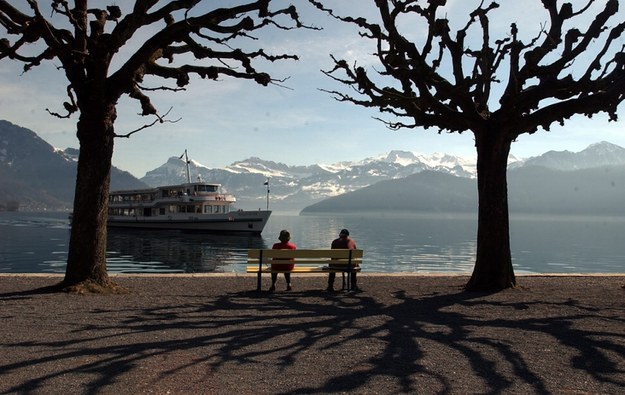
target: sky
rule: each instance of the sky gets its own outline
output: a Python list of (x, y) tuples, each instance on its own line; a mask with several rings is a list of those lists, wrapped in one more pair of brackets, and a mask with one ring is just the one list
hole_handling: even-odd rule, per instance
[[(169, 118), (179, 122), (159, 124), (127, 138), (116, 138), (113, 165), (140, 178), (147, 172), (160, 166), (173, 156), (179, 156), (187, 149), (189, 158), (209, 167), (224, 167), (234, 162), (253, 157), (294, 165), (329, 164), (378, 156), (393, 150), (401, 150), (424, 154), (443, 152), (465, 157), (476, 157), (472, 134), (468, 131), (461, 134), (438, 133), (435, 128), (392, 131), (376, 118), (381, 115), (378, 111), (336, 101), (325, 90), (347, 91), (346, 87), (325, 76), (321, 71), (332, 69), (330, 54), (365, 67), (371, 72), (380, 68), (372, 55), (375, 49), (373, 42), (360, 37), (354, 26), (333, 20), (302, 1), (296, 1), (303, 22), (324, 30), (301, 29), (288, 31), (273, 29), (258, 34), (257, 44), (268, 52), (298, 54), (299, 60), (257, 65), (258, 70), (266, 71), (285, 82), (264, 87), (249, 81), (222, 77), (218, 81), (194, 79), (184, 92), (152, 94), (152, 101), (162, 115), (170, 109)], [(3, 59), (0, 63), (0, 118), (34, 131), (49, 144), (61, 149), (79, 146), (75, 133), (77, 116), (63, 120), (50, 116), (45, 109), (61, 112), (67, 83), (57, 61), (46, 63), (24, 74), (21, 64)], [(577, 152), (596, 142), (607, 141), (625, 147), (625, 109), (619, 108), (619, 122), (608, 122), (608, 114), (598, 114), (591, 119), (581, 116), (572, 117), (564, 126), (553, 125), (549, 132), (541, 130), (532, 135), (522, 135), (512, 146), (511, 154), (518, 157), (536, 156), (550, 150), (566, 150)], [(504, 0), (491, 17), (492, 30), (504, 37), (511, 23), (517, 23), (522, 34), (532, 37), (548, 19), (538, 0), (523, 2)], [(117, 135), (127, 133), (154, 120), (137, 115), (141, 110), (135, 101), (125, 98), (118, 103)], [(335, 4), (337, 14), (376, 18), (372, 0), (342, 0), (338, 2), (325, 0)], [(480, 2), (472, 0), (448, 0), (445, 12), (456, 29), (465, 24), (471, 7)], [(423, 32), (423, 26), (406, 21), (407, 31), (417, 39)], [(574, 6), (586, 5), (586, 0), (572, 0)], [(620, 10), (618, 20), (625, 21), (625, 10)], [(288, 3), (284, 0), (274, 0), (275, 5)], [(586, 22), (581, 18), (575, 22), (579, 26)], [(131, 49), (118, 53), (124, 57)], [(625, 45), (622, 37), (617, 45)]]

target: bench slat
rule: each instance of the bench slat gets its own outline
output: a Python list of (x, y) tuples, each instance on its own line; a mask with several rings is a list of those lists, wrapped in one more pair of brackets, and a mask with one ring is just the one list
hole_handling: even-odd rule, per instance
[(300, 258), (317, 259), (322, 258), (331, 259), (348, 259), (351, 250), (352, 259), (357, 258), (363, 258), (363, 250), (355, 249), (357, 250), (341, 249), (327, 249), (323, 250), (315, 249), (300, 249), (294, 250), (266, 249), (262, 250), (258, 249), (250, 249), (248, 252), (248, 259), (260, 258), (261, 250), (263, 258)]
[[(297, 265), (300, 264), (321, 264), (344, 265), (348, 265), (350, 261), (347, 259), (306, 259), (304, 258), (279, 260), (278, 258), (267, 258), (263, 257), (262, 262), (264, 264), (269, 264), (273, 263), (280, 264), (288, 264), (292, 263)], [(362, 263), (362, 259), (352, 259), (351, 262), (352, 265), (357, 265)], [(254, 259), (247, 259), (248, 264), (258, 264), (259, 262), (258, 258)]]
[[(322, 273), (341, 272), (346, 271), (342, 269), (334, 269), (321, 266), (295, 266), (293, 270), (272, 270), (268, 267), (264, 267), (260, 273)], [(258, 273), (258, 265), (253, 266), (246, 266), (246, 273)], [(361, 271), (360, 267), (355, 267), (351, 269), (354, 271)]]

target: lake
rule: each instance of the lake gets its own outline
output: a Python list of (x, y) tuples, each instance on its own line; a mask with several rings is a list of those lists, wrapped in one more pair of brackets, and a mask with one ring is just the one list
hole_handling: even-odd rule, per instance
[[(471, 216), (431, 215), (386, 215), (299, 216), (274, 213), (261, 236), (223, 235), (169, 231), (111, 230), (108, 235), (107, 266), (110, 273), (176, 273), (243, 272), (247, 248), (271, 248), (281, 229), (288, 229), (292, 235), (292, 241), (300, 248), (327, 248), (342, 228), (348, 228), (359, 248), (365, 249), (364, 272), (465, 273), (473, 271), (476, 248), (476, 218)], [(511, 244), (516, 274), (533, 273), (625, 273), (625, 217), (577, 217), (511, 216)], [(67, 213), (44, 213), (0, 212), (0, 273), (64, 273), (69, 240), (69, 226)]]

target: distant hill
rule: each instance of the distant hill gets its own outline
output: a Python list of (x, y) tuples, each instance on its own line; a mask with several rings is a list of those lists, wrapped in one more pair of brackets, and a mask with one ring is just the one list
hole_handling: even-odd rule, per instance
[(477, 199), (476, 180), (433, 171), (424, 171), (401, 179), (381, 181), (365, 188), (327, 199), (302, 209), (302, 214), (325, 213), (382, 212), (396, 211), (415, 212), (475, 212), (477, 208)]
[[(5, 205), (9, 202), (19, 202), (20, 210), (38, 211), (45, 210), (68, 210), (72, 209), (76, 177), (76, 163), (78, 151), (70, 149), (63, 151), (57, 150), (40, 138), (32, 131), (18, 126), (6, 121), (0, 120), (0, 205)], [(112, 184), (117, 189), (123, 189), (147, 186), (127, 172), (114, 168), (112, 172)]]
[(625, 215), (625, 165), (617, 166), (605, 165), (598, 167), (567, 171), (552, 169), (541, 166), (527, 166), (509, 171), (508, 177), (509, 183), (508, 199), (511, 212), (528, 213), (563, 214), (574, 215), (578, 214), (591, 215)]
[[(511, 213), (586, 215), (625, 215), (625, 166), (607, 166), (577, 170), (562, 171), (539, 166), (525, 166), (508, 171), (508, 190), (509, 208)], [(380, 182), (360, 190), (333, 197), (304, 208), (301, 214), (377, 212), (417, 212), (476, 213), (478, 205), (477, 198), (477, 184), (475, 180), (435, 172), (427, 171), (404, 178)]]

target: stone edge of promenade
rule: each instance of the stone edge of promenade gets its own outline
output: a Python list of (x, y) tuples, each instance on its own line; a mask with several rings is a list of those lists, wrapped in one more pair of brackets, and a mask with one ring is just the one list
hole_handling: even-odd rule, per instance
[[(231, 272), (226, 273), (127, 273), (110, 273), (109, 277), (186, 277), (195, 278), (218, 277), (256, 277), (257, 275), (253, 273)], [(463, 277), (470, 276), (471, 272), (455, 272), (451, 273), (435, 272), (424, 272), (420, 273), (408, 272), (394, 272), (390, 273), (382, 272), (362, 272), (358, 276), (373, 277), (440, 277)], [(516, 277), (618, 277), (625, 276), (625, 273), (528, 273), (516, 274)], [(64, 273), (0, 273), (0, 277), (42, 277), (59, 278), (64, 277)], [(318, 274), (306, 274), (307, 277), (322, 276), (328, 275), (322, 272)]]

